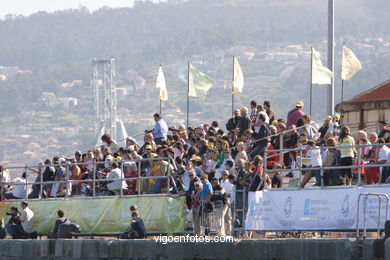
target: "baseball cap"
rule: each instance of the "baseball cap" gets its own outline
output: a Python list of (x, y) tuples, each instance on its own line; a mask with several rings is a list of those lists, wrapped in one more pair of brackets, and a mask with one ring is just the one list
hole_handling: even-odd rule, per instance
[(202, 160), (202, 158), (198, 156), (196, 156), (194, 160), (197, 162), (201, 162)]
[(331, 120), (332, 118), (333, 117), (329, 115), (328, 114), (327, 119)]
[(152, 146), (150, 145), (146, 145), (145, 149), (149, 149), (152, 150)]
[(63, 158), (59, 158), (57, 162), (59, 164), (61, 164), (65, 162), (66, 160)]
[(335, 115), (334, 113), (334, 117), (336, 120), (340, 120), (340, 115), (336, 113)]
[(135, 151), (134, 147), (132, 146), (130, 146), (125, 150), (131, 152)]
[(278, 121), (277, 120), (273, 120), (275, 121), (272, 121), (272, 125), (277, 126), (278, 125)]
[(296, 103), (296, 107), (303, 107), (304, 105), (305, 104), (301, 101), (299, 101)]
[(156, 158), (159, 156), (157, 154), (153, 153), (151, 153), (150, 156), (150, 158)]
[(242, 106), (241, 111), (248, 112), (249, 111), (248, 108), (244, 107), (243, 108)]
[(212, 180), (212, 182), (219, 182), (219, 180), (218, 179), (214, 177)]
[(136, 142), (136, 140), (135, 139), (131, 137), (127, 137), (126, 140), (127, 142), (131, 142), (135, 144)]

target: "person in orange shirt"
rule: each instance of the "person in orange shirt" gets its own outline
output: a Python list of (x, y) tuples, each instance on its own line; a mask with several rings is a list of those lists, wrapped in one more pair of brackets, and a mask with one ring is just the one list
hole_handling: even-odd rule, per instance
[[(70, 180), (74, 181), (75, 180), (82, 180), (82, 176), (80, 167), (77, 165), (72, 165), (70, 169), (72, 174)], [(82, 183), (80, 182), (72, 182), (72, 195), (80, 195), (81, 193), (81, 187)], [(71, 162), (72, 163), (77, 163), (76, 159), (72, 159)]]

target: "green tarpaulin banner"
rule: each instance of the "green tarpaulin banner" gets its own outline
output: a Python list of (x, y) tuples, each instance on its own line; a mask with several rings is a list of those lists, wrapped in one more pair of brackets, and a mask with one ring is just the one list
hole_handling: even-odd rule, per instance
[[(57, 217), (57, 211), (61, 209), (65, 212), (65, 217), (73, 223), (80, 225), (81, 233), (97, 233), (124, 232), (130, 223), (131, 217), (129, 207), (134, 204), (137, 205), (139, 211), (148, 232), (166, 232), (171, 233), (184, 231), (184, 216), (183, 212), (184, 206), (184, 198), (156, 197), (140, 197), (138, 198), (114, 198), (88, 199), (72, 198), (61, 200), (53, 200), (29, 201), (29, 206), (34, 212), (34, 223), (35, 230), (39, 233), (45, 234), (54, 229), (54, 224)], [(0, 202), (0, 218), (3, 218), (6, 224), (9, 218), (6, 214), (11, 206), (16, 206), (21, 212), (20, 202)]]

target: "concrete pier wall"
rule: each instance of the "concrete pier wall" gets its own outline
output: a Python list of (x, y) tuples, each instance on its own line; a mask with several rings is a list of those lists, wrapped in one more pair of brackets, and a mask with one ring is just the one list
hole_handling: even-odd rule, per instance
[[(357, 244), (356, 240), (343, 239), (287, 239), (265, 240), (244, 240), (228, 243), (170, 243), (166, 244), (158, 243), (153, 240), (116, 240), (102, 239), (46, 240), (0, 240), (0, 260), (7, 260), (84, 260), (107, 259), (113, 260), (126, 259), (168, 259), (170, 260), (181, 259), (286, 259), (290, 260), (297, 259), (302, 260), (325, 259), (357, 259)], [(364, 240), (363, 249), (363, 253), (364, 259), (373, 259), (373, 240)], [(387, 241), (386, 248), (390, 248), (390, 241)]]

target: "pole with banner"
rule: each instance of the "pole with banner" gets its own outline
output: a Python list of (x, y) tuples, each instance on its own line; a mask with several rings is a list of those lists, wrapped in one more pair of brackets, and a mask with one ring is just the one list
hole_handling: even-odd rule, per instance
[(238, 61), (236, 56), (233, 56), (233, 67), (232, 78), (233, 76), (232, 83), (232, 117), (234, 114), (234, 94), (237, 93), (242, 93), (244, 85), (244, 78), (242, 70), (240, 65)]
[(162, 113), (162, 101), (167, 101), (168, 99), (168, 95), (166, 85), (165, 77), (162, 69), (162, 65), (160, 65), (159, 68), (156, 81), (156, 88), (160, 89), (159, 90), (159, 98), (160, 104), (159, 103), (160, 116)]
[(346, 47), (345, 43), (343, 44), (342, 65), (342, 69), (341, 78), (342, 82), (341, 93), (341, 102), (343, 102), (344, 90), (344, 82), (345, 80), (349, 80), (358, 72), (362, 69), (362, 66), (360, 62), (354, 53), (350, 49)]
[(235, 72), (234, 74), (235, 70), (235, 56), (233, 56), (233, 63), (232, 78), (232, 118), (234, 114), (234, 88)]
[[(341, 103), (343, 102), (344, 90), (344, 79), (342, 74), (341, 87)], [(343, 43), (343, 55), (344, 57), (344, 51), (345, 43)], [(342, 64), (343, 62), (343, 57), (342, 58)]]
[(311, 67), (310, 80), (310, 106), (309, 113), (312, 117), (312, 89), (313, 83), (312, 85), (313, 79), (313, 47), (311, 47), (311, 64), (310, 69)]
[(189, 93), (190, 89), (190, 62), (188, 62), (188, 80), (187, 97), (187, 113), (186, 126), (188, 130), (189, 124), (189, 105), (190, 97)]

